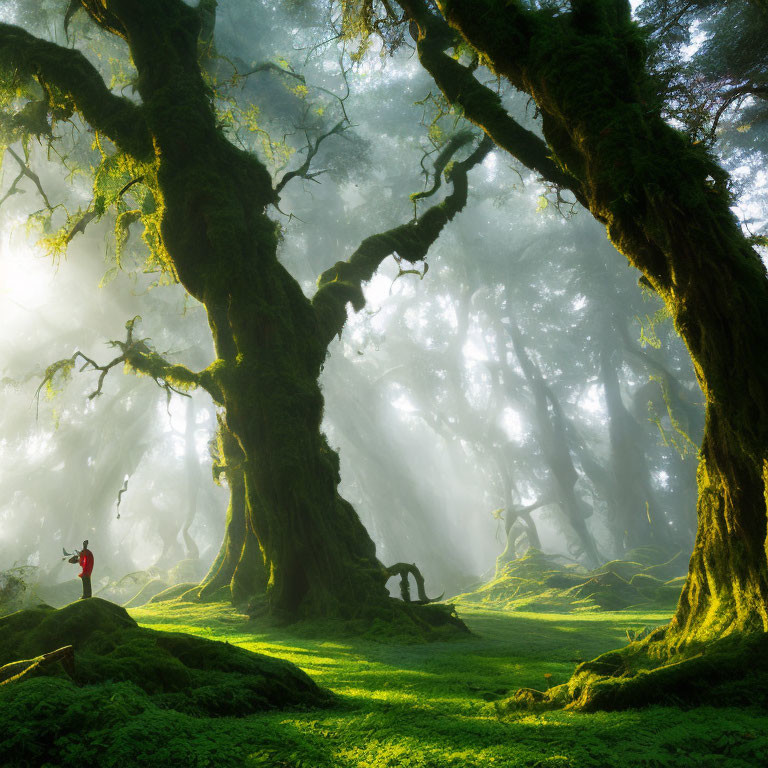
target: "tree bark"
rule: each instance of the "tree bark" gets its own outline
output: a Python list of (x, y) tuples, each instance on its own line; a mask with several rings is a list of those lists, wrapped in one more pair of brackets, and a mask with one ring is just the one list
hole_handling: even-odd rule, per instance
[[(236, 439), (227, 426), (225, 419), (221, 413), (218, 417), (217, 441), (220, 464), (219, 475), (224, 474), (230, 495), (228, 504), (224, 536), (218, 555), (200, 586), (199, 597), (204, 599), (213, 595), (222, 587), (229, 586), (234, 601), (266, 591), (266, 576), (262, 554), (257, 542), (253, 542), (254, 535), (250, 523), (245, 494), (245, 480), (243, 468), (244, 455)], [(248, 537), (248, 544), (246, 553), (246, 541)]]
[[(230, 144), (218, 127), (209, 87), (201, 75), (199, 42), (203, 8), (190, 6), (180, 0), (79, 0), (95, 23), (126, 40), (137, 71), (138, 103), (110, 94), (97, 72), (79, 52), (40, 40), (13, 26), (0, 23), (0, 64), (18, 77), (45, 87), (50, 109), (69, 117), (75, 110), (141, 168), (140, 182), (150, 190), (154, 205), (145, 234), (155, 256), (207, 310), (217, 360), (200, 374), (166, 362), (143, 342), (132, 338), (132, 322), (120, 358), (128, 367), (146, 373), (170, 391), (197, 386), (205, 388), (226, 412), (226, 424), (241, 452), (240, 470), (231, 477), (234, 487), (227, 542), (204, 589), (225, 581), (237, 556), (230, 581), (235, 599), (264, 601), (270, 613), (290, 618), (358, 616), (368, 611), (392, 617), (386, 585), (387, 571), (376, 558), (375, 546), (352, 507), (338, 495), (339, 463), (320, 430), (324, 401), (317, 381), (331, 340), (344, 329), (349, 301), (357, 311), (365, 304), (362, 286), (391, 253), (409, 262), (421, 261), (446, 224), (467, 204), (467, 172), (484, 158), (492, 144), (485, 139), (466, 159), (446, 164), (472, 137), (457, 138), (442, 167), (453, 191), (412, 221), (366, 239), (347, 262), (338, 262), (321, 276), (312, 302), (277, 259), (277, 225), (267, 216), (267, 207), (279, 201), (268, 172), (256, 157)], [(117, 360), (98, 368), (102, 379)], [(295, 172), (289, 172), (275, 188), (280, 189)]]
[(572, 2), (572, 12), (553, 15), (547, 10), (531, 10), (519, 2), (497, 3), (486, 0), (475, 3), (445, 2), (440, 4), (450, 24), (479, 52), (496, 72), (533, 97), (541, 114), (545, 138), (557, 162), (573, 181), (569, 184), (595, 217), (604, 224), (613, 243), (668, 305), (677, 330), (687, 344), (706, 403), (706, 421), (698, 475), (698, 531), (687, 582), (666, 642), (678, 650), (695, 641), (706, 641), (737, 631), (768, 631), (768, 564), (766, 558), (766, 493), (768, 489), (768, 288), (765, 267), (741, 232), (731, 209), (727, 175), (701, 147), (663, 121), (652, 81), (646, 70), (643, 34), (631, 20), (629, 3), (604, 0)]

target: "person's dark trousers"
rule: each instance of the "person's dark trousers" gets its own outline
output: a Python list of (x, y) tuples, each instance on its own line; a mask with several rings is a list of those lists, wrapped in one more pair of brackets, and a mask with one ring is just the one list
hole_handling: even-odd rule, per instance
[(81, 576), (82, 581), (83, 593), (81, 599), (88, 598), (92, 597), (91, 582), (91, 576)]

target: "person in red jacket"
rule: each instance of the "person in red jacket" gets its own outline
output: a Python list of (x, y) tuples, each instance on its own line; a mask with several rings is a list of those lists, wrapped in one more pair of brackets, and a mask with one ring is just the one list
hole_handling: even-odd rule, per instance
[(94, 563), (94, 558), (93, 554), (88, 548), (88, 540), (83, 541), (83, 549), (78, 553), (70, 558), (69, 562), (74, 563), (78, 563), (81, 567), (81, 572), (79, 576), (82, 580), (83, 593), (81, 599), (89, 598), (92, 596), (91, 581), (91, 575)]

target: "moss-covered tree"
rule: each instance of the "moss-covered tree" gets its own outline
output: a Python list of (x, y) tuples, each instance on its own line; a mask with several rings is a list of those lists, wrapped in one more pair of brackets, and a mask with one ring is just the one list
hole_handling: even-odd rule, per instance
[[(44, 124), (77, 115), (99, 136), (111, 140), (116, 150), (106, 160), (126, 172), (129, 188), (141, 187), (142, 206), (132, 214), (144, 222), (145, 238), (164, 265), (207, 310), (217, 360), (201, 373), (167, 362), (130, 331), (117, 360), (175, 390), (202, 386), (226, 412), (220, 439), (232, 495), (227, 536), (217, 565), (203, 589), (231, 581), (240, 599), (260, 600), (265, 583), (265, 607), (274, 614), (285, 616), (353, 616), (388, 601), (385, 583), (390, 574), (377, 560), (374, 545), (352, 507), (338, 495), (339, 463), (320, 430), (324, 402), (317, 382), (330, 342), (345, 326), (348, 302), (358, 311), (364, 304), (362, 286), (390, 253), (410, 262), (421, 261), (445, 225), (466, 204), (468, 171), (484, 157), (491, 145), (487, 140), (445, 171), (453, 191), (413, 221), (364, 240), (348, 261), (339, 261), (319, 278), (317, 291), (311, 301), (277, 258), (278, 229), (267, 214), (292, 171), (276, 184), (258, 158), (229, 142), (218, 126), (209, 88), (200, 66), (201, 30), (217, 3), (203, 2), (194, 8), (179, 0), (84, 0), (70, 4), (67, 17), (80, 8), (102, 29), (125, 40), (137, 72), (137, 101), (115, 95), (81, 52), (40, 39), (15, 26), (0, 23), (0, 85), (3, 95), (5, 144), (35, 132), (28, 119), (32, 110)], [(100, 186), (97, 173), (94, 216), (125, 195), (126, 187), (110, 197)], [(117, 361), (103, 365), (89, 363), (104, 375)], [(471, 143), (468, 134), (451, 152)]]
[[(573, 0), (568, 5), (512, 1), (398, 0), (410, 23), (420, 59), (450, 102), (502, 147), (553, 185), (567, 190), (605, 226), (610, 240), (642, 274), (641, 281), (660, 295), (689, 351), (706, 403), (706, 422), (698, 474), (698, 531), (687, 582), (676, 613), (661, 643), (658, 632), (647, 646), (651, 655), (685, 654), (728, 635), (768, 632), (768, 561), (766, 555), (766, 496), (768, 488), (768, 286), (765, 267), (732, 214), (728, 178), (703, 145), (668, 124), (662, 116), (663, 99), (648, 68), (644, 33), (632, 20), (627, 0)], [(544, 139), (518, 125), (505, 110), (498, 95), (473, 76), (478, 59), (536, 103)], [(449, 50), (475, 52), (468, 66)]]
[(230, 494), (223, 541), (218, 554), (197, 592), (198, 597), (204, 598), (214, 594), (218, 589), (229, 587), (234, 603), (242, 602), (255, 594), (265, 593), (267, 584), (266, 571), (259, 545), (248, 517), (245, 478), (243, 463), (244, 455), (239, 443), (228, 427), (223, 414), (219, 414), (216, 438), (216, 461), (214, 471), (217, 480), (224, 474)]

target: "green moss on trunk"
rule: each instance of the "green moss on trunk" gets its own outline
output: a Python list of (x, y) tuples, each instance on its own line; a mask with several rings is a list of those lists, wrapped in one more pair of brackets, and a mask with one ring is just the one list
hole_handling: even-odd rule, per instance
[[(218, 468), (219, 476), (225, 476), (230, 495), (227, 513), (224, 537), (218, 554), (206, 577), (202, 581), (198, 594), (201, 599), (209, 598), (222, 588), (233, 586), (233, 578), (245, 553), (246, 533), (249, 532), (243, 466), (243, 454), (234, 436), (228, 428), (225, 420), (221, 414), (218, 418), (217, 445), (221, 464)], [(257, 554), (261, 565), (261, 577), (254, 577), (250, 591), (267, 587), (264, 575), (263, 559), (256, 543), (256, 553), (250, 545), (248, 559)], [(243, 589), (242, 578), (245, 574), (246, 568), (242, 568), (238, 581), (238, 590)], [(252, 571), (253, 567), (246, 569)]]
[(688, 645), (737, 631), (768, 631), (768, 565), (766, 561), (766, 495), (768, 469), (768, 280), (761, 260), (745, 239), (731, 210), (726, 175), (702, 147), (663, 121), (652, 81), (646, 71), (643, 34), (630, 19), (629, 3), (601, 0), (573, 3), (573, 12), (553, 15), (547, 10), (531, 10), (521, 2), (503, 3), (486, 0), (477, 7), (451, 1), (440, 4), (450, 22), (484, 56), (496, 72), (533, 96), (542, 115), (545, 137), (558, 162), (574, 180), (574, 188), (596, 218), (605, 224), (610, 239), (668, 305), (677, 329), (689, 349), (706, 402), (707, 417), (699, 471), (698, 532), (688, 580), (664, 647), (681, 651)]

